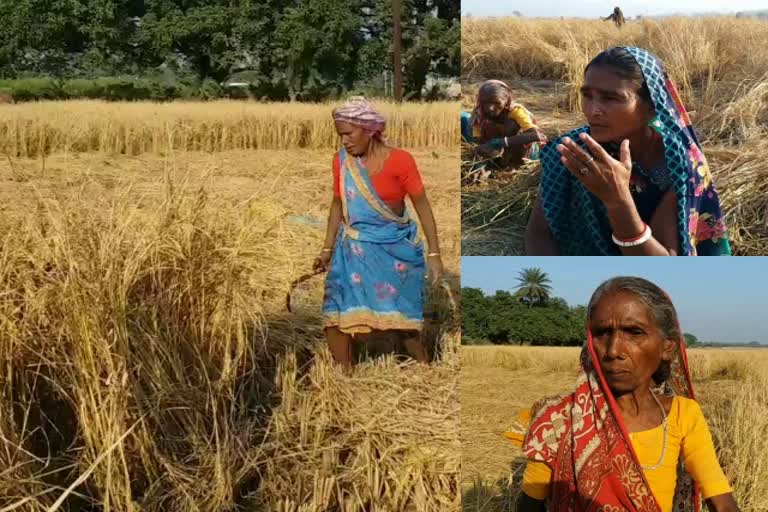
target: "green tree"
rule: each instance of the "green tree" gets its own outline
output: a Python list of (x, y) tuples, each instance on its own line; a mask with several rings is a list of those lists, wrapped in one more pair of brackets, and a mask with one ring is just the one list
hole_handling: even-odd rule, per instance
[(351, 88), (357, 75), (358, 53), (363, 43), (362, 20), (358, 0), (305, 0), (292, 7), (287, 8), (282, 19), (278, 25), (276, 37), (278, 54), (286, 72), (285, 77), (292, 97), (316, 101)]
[(552, 289), (550, 285), (551, 281), (548, 275), (539, 268), (528, 268), (520, 271), (516, 279), (520, 283), (516, 289), (516, 294), (526, 305), (531, 306), (539, 304), (546, 304), (549, 298)]
[(200, 78), (212, 77), (219, 81), (225, 78), (234, 64), (232, 59), (235, 48), (235, 42), (232, 36), (234, 22), (241, 13), (236, 2), (223, 1), (158, 0), (149, 4), (147, 12), (141, 21), (141, 43), (150, 62), (157, 64), (174, 54), (186, 57), (196, 74)]
[(462, 288), (461, 293), (461, 306), (462, 338), (471, 339), (489, 339), (489, 301), (480, 289), (474, 288)]
[[(107, 0), (0, 0), (0, 10), (3, 14), (3, 28), (0, 32), (0, 78), (15, 78), (23, 75), (90, 78), (125, 75), (161, 76), (166, 81), (189, 80), (197, 84), (212, 79), (219, 83), (232, 73), (249, 73), (253, 94), (275, 99), (321, 100), (354, 88), (356, 84), (367, 85), (384, 71), (393, 71), (391, 0)], [(403, 60), (406, 95), (418, 99), (429, 73), (454, 77), (460, 75), (460, 48), (459, 3), (454, 0), (403, 0)]]
[[(402, 58), (404, 85), (404, 94), (405, 98), (420, 99), (428, 74), (447, 76), (457, 76), (461, 74), (460, 13), (460, 3), (454, 0), (403, 0), (401, 12), (402, 46)], [(393, 42), (391, 0), (361, 0), (364, 23), (365, 45), (361, 50), (362, 59), (359, 78), (368, 79), (378, 76), (385, 70), (393, 71)]]
[(689, 347), (697, 346), (699, 343), (698, 339), (695, 335), (688, 333), (684, 333), (683, 336), (686, 346)]

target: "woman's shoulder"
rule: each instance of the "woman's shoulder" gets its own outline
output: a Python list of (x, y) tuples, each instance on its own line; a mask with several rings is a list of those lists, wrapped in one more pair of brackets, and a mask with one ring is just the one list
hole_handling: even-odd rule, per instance
[(407, 167), (406, 168), (416, 167), (416, 162), (414, 156), (408, 151), (400, 148), (392, 147), (390, 149), (390, 154), (388, 159), (389, 163), (394, 164), (399, 168)]
[(413, 160), (414, 158), (412, 154), (408, 151), (404, 149), (396, 147), (390, 147), (390, 154), (392, 158), (403, 159), (408, 159)]
[(698, 402), (694, 399), (681, 396), (675, 396), (673, 400), (670, 412), (670, 416), (674, 416), (683, 433), (688, 431), (695, 426), (698, 421), (703, 418), (703, 412)]
[(682, 396), (673, 396), (673, 407), (677, 407), (679, 411), (683, 411), (686, 412), (700, 410), (700, 407), (698, 403), (695, 399)]

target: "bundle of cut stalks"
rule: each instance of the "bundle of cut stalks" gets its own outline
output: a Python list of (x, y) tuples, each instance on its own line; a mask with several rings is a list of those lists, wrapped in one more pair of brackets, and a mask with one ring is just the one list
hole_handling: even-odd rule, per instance
[(289, 337), (266, 330), (250, 258), (263, 239), (259, 232), (234, 218), (222, 218), (209, 212), (204, 191), (189, 196), (169, 189), (158, 207), (143, 212), (131, 202), (117, 199), (112, 204), (92, 198), (88, 206), (78, 196), (42, 203), (23, 221), (8, 226), (0, 251), (0, 469), (0, 506), (5, 510), (39, 511), (96, 509), (118, 511), (234, 510), (258, 484), (258, 468), (263, 459), (261, 445), (271, 403), (273, 374), (272, 354), (286, 350)]
[(460, 501), (460, 462), (458, 376), (455, 365), (458, 336), (454, 335), (453, 347), (444, 349), (454, 361), (427, 366), (414, 363), (398, 363), (390, 357), (365, 362), (346, 375), (332, 362), (326, 350), (319, 350), (311, 367), (304, 374), (291, 354), (285, 358), (279, 371), (278, 388), (282, 398), (281, 405), (274, 413), (267, 443), (267, 465), (260, 492), (262, 500), (275, 512), (338, 510), (344, 512), (364, 510), (438, 512), (458, 509)]

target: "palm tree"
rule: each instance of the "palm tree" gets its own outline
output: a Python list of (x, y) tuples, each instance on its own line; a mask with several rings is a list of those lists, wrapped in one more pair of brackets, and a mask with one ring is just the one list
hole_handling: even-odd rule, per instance
[(520, 283), (517, 287), (516, 295), (525, 303), (530, 306), (537, 304), (543, 304), (548, 301), (552, 288), (549, 284), (551, 281), (548, 275), (539, 268), (528, 268), (520, 271), (516, 279)]

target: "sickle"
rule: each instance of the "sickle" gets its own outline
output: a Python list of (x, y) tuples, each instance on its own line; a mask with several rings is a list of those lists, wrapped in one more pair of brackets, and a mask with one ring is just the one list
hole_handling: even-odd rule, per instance
[(291, 306), (291, 300), (292, 294), (296, 287), (302, 283), (310, 279), (315, 276), (325, 272), (325, 270), (318, 271), (314, 271), (303, 275), (291, 282), (288, 292), (286, 296), (286, 307), (289, 312), (293, 312)]

